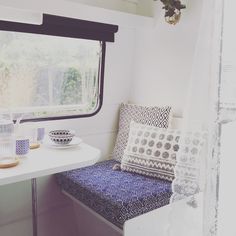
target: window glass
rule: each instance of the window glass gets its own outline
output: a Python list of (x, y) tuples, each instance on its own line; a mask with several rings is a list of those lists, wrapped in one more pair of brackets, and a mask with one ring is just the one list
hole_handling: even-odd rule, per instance
[(99, 64), (101, 53), (101, 46), (99, 41), (74, 38), (15, 32), (0, 31), (0, 109), (2, 113), (9, 112), (16, 114), (24, 114), (25, 119), (86, 114), (94, 112), (98, 104), (99, 84)]

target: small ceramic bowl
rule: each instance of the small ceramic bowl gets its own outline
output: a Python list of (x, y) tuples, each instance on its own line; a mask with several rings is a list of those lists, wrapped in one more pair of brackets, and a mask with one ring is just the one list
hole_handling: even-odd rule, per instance
[(55, 143), (61, 145), (65, 145), (70, 143), (75, 135), (75, 133), (73, 131), (69, 130), (52, 130), (54, 131), (50, 131), (49, 134), (50, 139)]

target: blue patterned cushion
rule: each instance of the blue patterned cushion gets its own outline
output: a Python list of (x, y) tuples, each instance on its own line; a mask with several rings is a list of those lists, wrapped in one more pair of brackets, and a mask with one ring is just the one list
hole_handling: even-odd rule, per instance
[(113, 170), (112, 168), (117, 162), (114, 160), (103, 161), (92, 166), (57, 174), (57, 180), (61, 188), (89, 207), (109, 221), (120, 228), (122, 228), (125, 221), (132, 218), (150, 211), (168, 204), (172, 193), (171, 188), (171, 183), (167, 181), (147, 177), (131, 173)]

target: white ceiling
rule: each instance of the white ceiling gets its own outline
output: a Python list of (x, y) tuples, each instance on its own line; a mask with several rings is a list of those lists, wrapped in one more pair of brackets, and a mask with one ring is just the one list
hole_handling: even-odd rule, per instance
[(153, 16), (153, 0), (66, 0), (69, 1), (76, 2), (88, 5), (112, 10), (125, 12), (140, 15), (149, 16)]

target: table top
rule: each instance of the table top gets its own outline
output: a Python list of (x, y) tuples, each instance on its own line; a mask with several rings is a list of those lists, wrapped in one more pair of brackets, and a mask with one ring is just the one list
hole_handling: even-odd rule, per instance
[(69, 170), (80, 168), (86, 166), (91, 165), (97, 162), (101, 154), (99, 150), (84, 143), (81, 143), (78, 147), (67, 149), (55, 149), (43, 146), (38, 149), (31, 150), (26, 157), (20, 158), (20, 164), (16, 167), (5, 169), (0, 169), (0, 186), (3, 185), (22, 181), (40, 177), (57, 173)]

